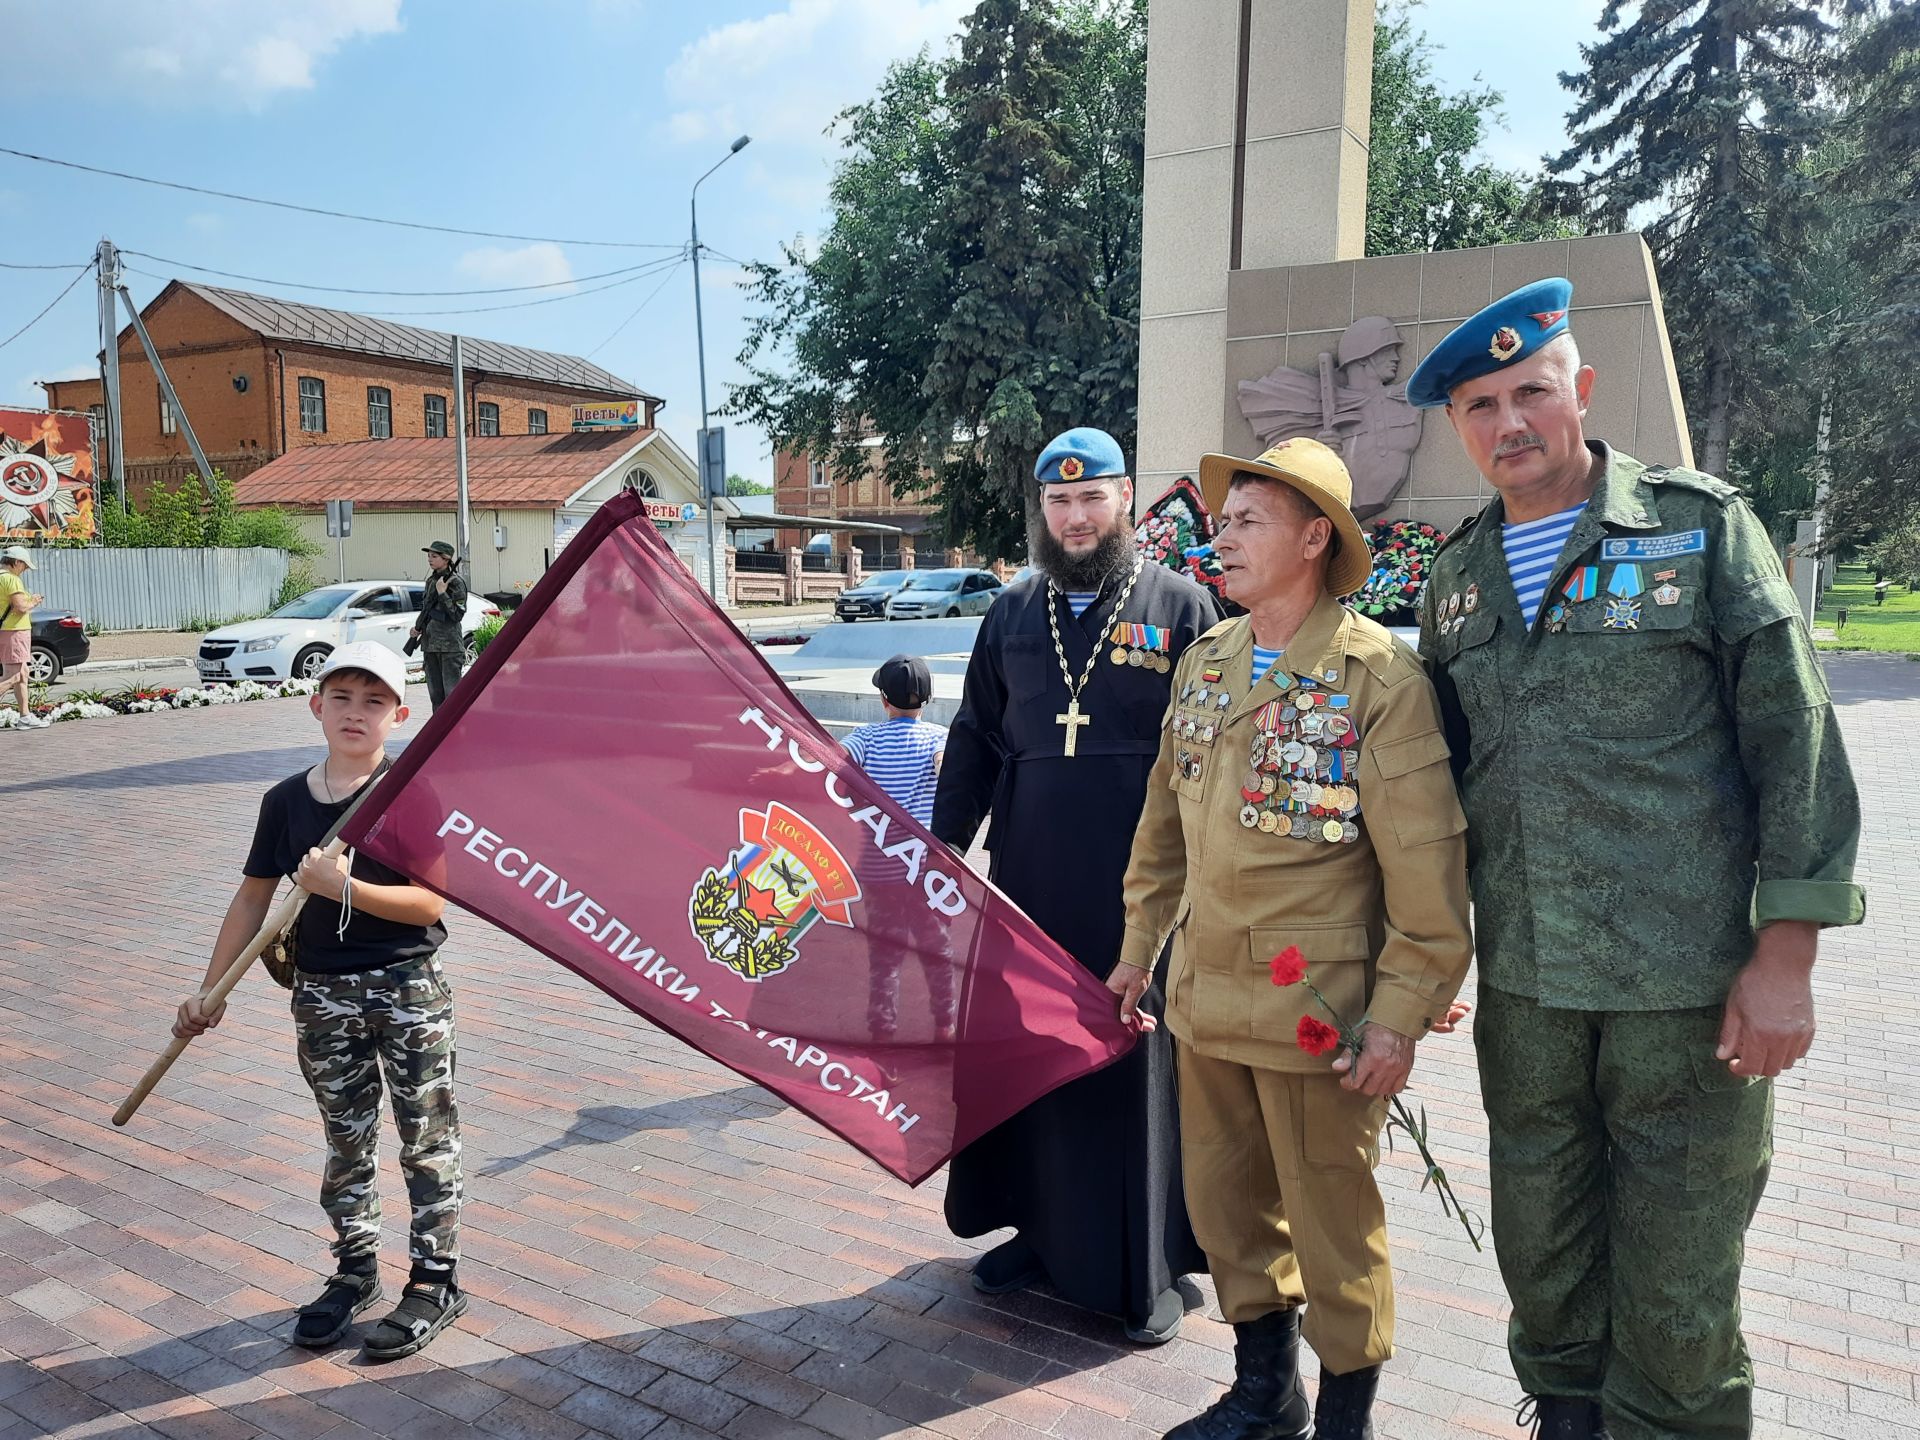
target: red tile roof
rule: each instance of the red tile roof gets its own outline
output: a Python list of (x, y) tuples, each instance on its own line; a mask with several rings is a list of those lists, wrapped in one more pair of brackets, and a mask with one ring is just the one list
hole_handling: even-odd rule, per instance
[[(289, 452), (236, 482), (236, 503), (242, 507), (274, 505), (297, 509), (315, 509), (334, 499), (352, 500), (357, 507), (388, 510), (449, 507), (456, 502), (456, 440), (452, 437), (391, 439), (304, 447)], [(521, 436), (468, 437), (470, 503), (477, 508), (554, 508), (638, 447), (654, 431), (643, 429)]]

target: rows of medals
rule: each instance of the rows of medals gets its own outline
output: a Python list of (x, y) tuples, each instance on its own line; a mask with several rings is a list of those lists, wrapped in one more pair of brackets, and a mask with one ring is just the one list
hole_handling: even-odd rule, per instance
[(1145, 667), (1161, 674), (1170, 673), (1172, 664), (1169, 652), (1171, 632), (1165, 627), (1128, 623), (1116, 623), (1109, 632), (1108, 638), (1112, 645), (1109, 655), (1110, 662), (1117, 666)]
[[(1354, 843), (1359, 837), (1360, 797), (1354, 783), (1357, 759), (1349, 696), (1317, 688), (1310, 677), (1298, 677), (1281, 696), (1265, 703), (1255, 713), (1247, 769), (1239, 783), (1244, 803), (1238, 814), (1242, 827), (1317, 843)], [(1173, 723), (1175, 739), (1191, 743), (1176, 750), (1176, 769), (1186, 779), (1198, 781), (1223, 728), (1232, 697), (1224, 690), (1211, 688), (1219, 674), (1210, 670), (1182, 690)]]

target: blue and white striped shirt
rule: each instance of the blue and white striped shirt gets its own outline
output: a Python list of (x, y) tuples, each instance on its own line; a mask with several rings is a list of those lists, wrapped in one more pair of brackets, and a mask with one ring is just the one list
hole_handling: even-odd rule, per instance
[(1098, 597), (1098, 592), (1071, 592), (1064, 592), (1075, 617), (1079, 619)]
[(1532, 629), (1544, 598), (1546, 588), (1572, 530), (1587, 504), (1583, 503), (1539, 520), (1515, 524), (1503, 524), (1503, 544), (1513, 586), (1526, 627)]
[(842, 742), (856, 763), (903, 809), (925, 827), (931, 823), (937, 780), (935, 760), (944, 750), (948, 728), (916, 717), (899, 716), (856, 728)]
[(1267, 649), (1256, 644), (1253, 650), (1252, 677), (1256, 686), (1278, 662), (1284, 653), (1282, 648)]

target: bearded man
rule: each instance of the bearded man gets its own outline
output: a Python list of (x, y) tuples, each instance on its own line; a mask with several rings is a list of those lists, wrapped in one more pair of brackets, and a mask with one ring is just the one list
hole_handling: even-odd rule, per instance
[[(961, 711), (950, 730), (931, 825), (940, 839), (963, 851), (990, 811), (991, 879), (1080, 964), (1104, 979), (1120, 951), (1124, 916), (1122, 884), (1179, 656), (1221, 617), (1213, 596), (1181, 574), (1143, 562), (1134, 545), (1131, 484), (1119, 443), (1100, 430), (1076, 427), (1050, 442), (1035, 465), (1041, 512), (1030, 537), (1037, 574), (1003, 591), (981, 626), (969, 663)], [(964, 1238), (1012, 1226), (1017, 1233), (975, 1263), (974, 1285), (992, 1295), (1045, 1281), (1070, 1302), (1117, 1318), (1135, 1343), (1159, 1344), (1176, 1334), (1185, 1310), (1174, 1280), (1205, 1267), (1183, 1203), (1171, 1045), (1163, 1029), (1149, 1034), (1121, 1061), (1051, 1093), (964, 1150), (952, 1161), (946, 1201), (947, 1223)], [(1143, 1001), (1150, 1014), (1161, 1006), (1157, 984)], [(990, 968), (972, 983), (995, 984)]]

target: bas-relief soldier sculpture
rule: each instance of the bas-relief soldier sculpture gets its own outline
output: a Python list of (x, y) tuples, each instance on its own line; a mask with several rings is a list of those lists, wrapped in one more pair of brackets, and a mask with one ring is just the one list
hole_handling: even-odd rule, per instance
[(1342, 334), (1336, 352), (1319, 354), (1317, 374), (1282, 366), (1261, 379), (1238, 383), (1240, 408), (1264, 447), (1292, 437), (1309, 436), (1340, 450), (1354, 486), (1353, 514), (1363, 521), (1384, 510), (1408, 479), (1412, 455), (1419, 441), (1422, 413), (1407, 402), (1405, 385), (1393, 385), (1399, 371), (1401, 342), (1396, 326), (1385, 317), (1371, 316), (1355, 320)]

